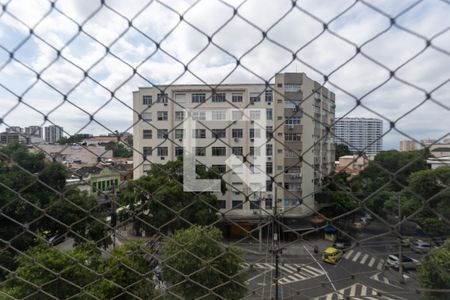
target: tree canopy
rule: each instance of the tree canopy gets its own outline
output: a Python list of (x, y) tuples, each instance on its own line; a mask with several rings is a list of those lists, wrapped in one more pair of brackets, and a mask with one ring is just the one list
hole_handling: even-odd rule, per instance
[(246, 294), (245, 275), (240, 265), (243, 261), (243, 252), (237, 247), (233, 246), (227, 247), (222, 244), (222, 234), (219, 229), (199, 226), (192, 226), (191, 228), (179, 230), (173, 235), (164, 240), (162, 251), (165, 264), (163, 270), (163, 277), (169, 284), (168, 293), (174, 294), (184, 299), (217, 299), (219, 294), (222, 298), (229, 299), (240, 299)]
[[(446, 290), (450, 289), (450, 241), (447, 241), (442, 247), (432, 250), (424, 259), (418, 271), (417, 277), (422, 287), (427, 289)], [(430, 291), (425, 291), (423, 295), (425, 299), (434, 300), (448, 299), (448, 292)]]
[(217, 220), (216, 211), (216, 204), (217, 200), (216, 196), (211, 193), (206, 193), (184, 192), (183, 187), (183, 164), (181, 160), (168, 162), (166, 165), (154, 165), (147, 175), (129, 183), (121, 198), (122, 205), (129, 205), (129, 211), (122, 217), (133, 217), (136, 231), (139, 232), (143, 229), (148, 233), (155, 233), (160, 232), (164, 233), (173, 232), (180, 228), (186, 228), (194, 224), (204, 225), (211, 224)]

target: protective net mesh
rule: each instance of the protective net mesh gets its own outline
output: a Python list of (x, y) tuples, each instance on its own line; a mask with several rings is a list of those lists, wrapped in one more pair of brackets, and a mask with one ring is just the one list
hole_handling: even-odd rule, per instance
[[(450, 193), (449, 142), (450, 2), (445, 0), (409, 1), (212, 1), (12, 1), (1, 1), (0, 22), (0, 151), (0, 299), (420, 299), (448, 299), (450, 291), (449, 243)], [(238, 176), (240, 167), (263, 176), (263, 188), (254, 189)], [(194, 154), (192, 176), (186, 178), (186, 152)], [(400, 140), (409, 140), (409, 151), (383, 150), (397, 147)], [(214, 191), (196, 184), (207, 181), (216, 184)], [(263, 165), (256, 164), (256, 156), (267, 154)], [(185, 147), (195, 140), (193, 153)], [(237, 161), (228, 163), (232, 154)]]

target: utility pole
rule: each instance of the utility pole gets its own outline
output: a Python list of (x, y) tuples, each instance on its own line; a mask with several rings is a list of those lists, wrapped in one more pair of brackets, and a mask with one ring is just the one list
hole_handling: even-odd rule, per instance
[(273, 242), (272, 249), (273, 253), (275, 256), (275, 279), (274, 277), (275, 285), (275, 300), (279, 300), (279, 242), (278, 219), (278, 208), (277, 201), (278, 203), (277, 194), (277, 185), (275, 181), (274, 182), (274, 201), (275, 199), (273, 210)]
[(401, 201), (401, 197), (399, 197), (398, 200), (398, 220), (399, 224), (398, 229), (399, 232), (398, 237), (399, 257), (399, 269), (400, 279), (400, 283), (404, 283), (403, 271), (402, 242), (402, 237), (401, 233), (402, 223), (401, 224), (402, 218)]

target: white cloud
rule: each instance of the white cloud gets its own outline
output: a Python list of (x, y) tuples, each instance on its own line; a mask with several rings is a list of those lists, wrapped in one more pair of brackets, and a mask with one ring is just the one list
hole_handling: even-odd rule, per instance
[[(88, 115), (67, 101), (49, 115), (51, 120), (64, 126), (69, 133), (76, 132), (86, 124), (90, 124), (83, 130), (98, 133), (107, 130), (90, 120), (88, 114), (93, 114), (111, 98), (111, 90), (126, 106), (114, 100), (97, 112), (94, 118), (113, 130), (126, 130), (131, 125), (132, 113), (130, 109), (133, 89), (153, 83), (191, 83), (246, 82), (260, 82), (272, 78), (275, 72), (297, 70), (322, 83), (324, 74), (330, 75), (328, 87), (337, 93), (337, 115), (343, 115), (355, 106), (355, 101), (348, 93), (359, 98), (366, 107), (394, 121), (413, 108), (425, 98), (424, 90), (431, 91), (450, 78), (450, 61), (448, 55), (430, 48), (415, 57), (426, 45), (423, 39), (396, 27), (391, 27), (389, 16), (396, 16), (415, 3), (411, 0), (369, 2), (383, 12), (378, 12), (362, 2), (311, 0), (297, 1), (298, 7), (292, 8), (292, 1), (225, 1), (226, 4), (214, 0), (157, 2), (108, 0), (98, 12), (100, 1), (59, 0), (55, 7), (63, 13), (53, 10), (33, 31), (50, 44), (50, 47), (34, 36), (15, 52), (15, 57), (37, 72), (53, 87), (63, 94), (68, 94), (68, 100), (86, 110)], [(396, 19), (396, 23), (433, 40), (432, 44), (450, 51), (450, 32), (443, 32), (450, 24), (450, 6), (442, 1), (422, 1)], [(0, 45), (10, 52), (29, 35), (29, 27), (34, 26), (49, 9), (49, 1), (27, 1), (25, 6), (22, 1), (13, 0), (6, 10), (26, 22), (26, 27), (4, 13), (0, 18)], [(450, 127), (448, 110), (429, 101), (398, 121), (398, 128), (418, 138), (444, 135)], [(16, 62), (12, 61), (0, 70), (0, 83), (17, 94), (23, 94), (36, 79), (34, 74)], [(24, 94), (23, 101), (47, 114), (62, 103), (63, 96), (41, 82)], [(5, 117), (8, 124), (29, 125), (43, 122), (43, 117), (22, 104)], [(17, 103), (17, 99), (0, 86), (0, 119)], [(449, 107), (450, 84), (433, 91), (432, 96)], [(385, 137), (387, 148), (397, 146), (400, 134), (392, 132)], [(359, 106), (351, 115), (375, 117), (373, 113)], [(70, 62), (61, 59), (46, 68), (56, 57), (56, 51), (51, 48), (62, 49), (61, 55)], [(7, 61), (9, 54), (0, 49), (0, 64)], [(368, 58), (360, 54), (354, 57), (356, 44)], [(399, 68), (389, 82), (389, 70)], [(299, 51), (297, 60), (292, 63), (292, 52)], [(234, 56), (241, 60), (242, 66), (236, 67)], [(233, 7), (239, 7), (238, 16), (233, 17)], [(111, 46), (108, 53), (98, 42)], [(322, 22), (327, 23), (331, 31), (324, 31)], [(95, 80), (84, 79), (84, 70)], [(78, 33), (78, 24), (83, 24), (83, 32)], [(268, 32), (265, 41), (260, 29)], [(212, 36), (213, 44), (208, 44), (207, 36)], [(138, 74), (133, 75), (133, 68), (137, 68)], [(134, 28), (128, 27), (131, 19)], [(190, 72), (184, 70), (186, 64)], [(180, 13), (184, 19), (180, 22)]]

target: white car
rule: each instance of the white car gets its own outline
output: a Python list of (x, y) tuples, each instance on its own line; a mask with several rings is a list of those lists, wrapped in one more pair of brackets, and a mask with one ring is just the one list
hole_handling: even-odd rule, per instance
[(431, 249), (431, 244), (432, 243), (421, 240), (416, 240), (412, 243), (411, 243), (410, 247), (413, 251), (421, 253), (428, 253)]
[[(403, 269), (416, 269), (419, 264), (420, 266), (420, 262), (417, 260), (403, 255), (402, 258), (402, 263)], [(386, 265), (395, 269), (399, 269), (399, 260), (398, 255), (389, 255), (386, 261)]]

